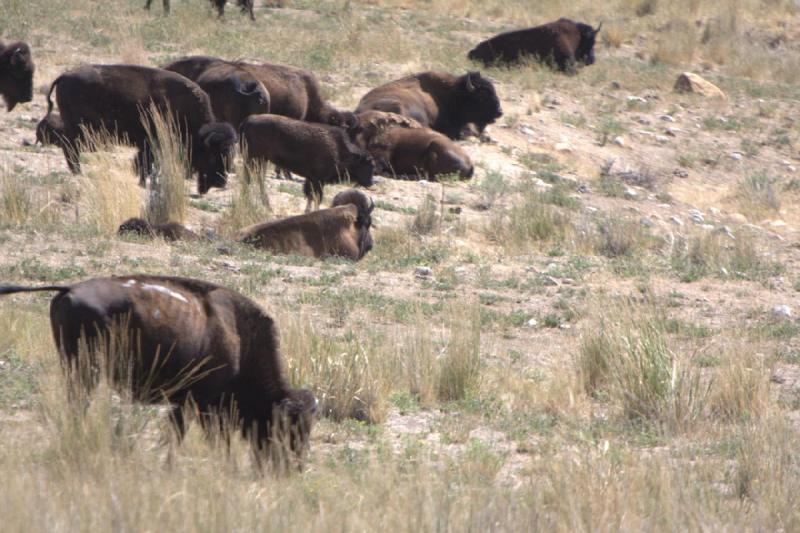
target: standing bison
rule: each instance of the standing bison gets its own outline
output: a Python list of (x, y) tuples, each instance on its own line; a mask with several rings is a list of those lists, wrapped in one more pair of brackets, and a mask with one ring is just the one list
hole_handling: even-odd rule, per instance
[(164, 70), (176, 72), (197, 83), (209, 96), (214, 114), (217, 119), (228, 123), (237, 129), (245, 118), (250, 115), (270, 113), (270, 96), (263, 84), (259, 81), (247, 70), (235, 64), (206, 56), (197, 56), (200, 67), (185, 60), (180, 60), (165, 66)]
[[(255, 21), (253, 10), (254, 4), (254, 0), (236, 0), (243, 14), (244, 13), (248, 13), (251, 20)], [(211, 5), (217, 9), (219, 17), (224, 16), (224, 11), (226, 0), (211, 0)], [(164, 12), (168, 14), (170, 11), (170, 0), (162, 0)], [(149, 10), (153, 0), (146, 0), (145, 9)]]
[[(290, 443), (293, 450), (303, 453), (316, 415), (316, 400), (309, 390), (291, 388), (286, 380), (274, 321), (251, 300), (231, 290), (199, 280), (173, 277), (134, 275), (92, 279), (71, 285), (32, 287), (0, 285), (0, 294), (40, 291), (58, 291), (50, 303), (50, 319), (55, 343), (66, 368), (74, 369), (79, 365), (81, 352), (95, 366), (103, 356), (116, 386), (129, 388), (136, 400), (148, 403), (167, 401), (173, 406), (173, 420), (180, 435), (184, 430), (184, 410), (192, 401), (202, 415), (234, 415), (244, 435), (264, 451), (276, 439)], [(93, 380), (82, 384), (91, 388)]]
[(372, 222), (371, 215), (374, 208), (374, 202), (361, 192), (354, 189), (349, 189), (339, 193), (334, 197), (331, 208), (254, 225), (240, 230), (235, 240), (278, 254), (293, 254), (319, 258), (334, 256), (358, 261), (373, 248), (373, 240), (370, 231)]
[(175, 73), (158, 69), (128, 65), (87, 65), (63, 74), (54, 81), (47, 96), (49, 117), (53, 106), (51, 99), (52, 91), (57, 88), (56, 98), (63, 126), (64, 151), (68, 166), (73, 173), (80, 172), (80, 148), (88, 148), (85, 137), (86, 130), (111, 132), (121, 140), (137, 147), (136, 165), (142, 185), (153, 167), (153, 157), (147, 130), (155, 131), (145, 116), (152, 105), (161, 114), (171, 114), (186, 145), (191, 168), (198, 173), (198, 193), (203, 194), (213, 187), (224, 187), (226, 183), (226, 161), (231, 155), (237, 139), (236, 132), (229, 124), (216, 121), (208, 95), (195, 83)]
[(481, 61), (485, 66), (517, 63), (525, 57), (529, 56), (544, 62), (551, 62), (561, 71), (574, 73), (576, 63), (591, 65), (595, 60), (593, 48), (600, 26), (596, 29), (586, 24), (575, 22), (565, 17), (559, 20), (531, 28), (503, 33), (482, 42), (468, 53), (468, 59), (475, 61)]
[(249, 173), (256, 161), (271, 162), (288, 172), (295, 172), (306, 179), (303, 189), (307, 199), (306, 212), (310, 212), (313, 202), (318, 206), (322, 200), (324, 185), (335, 183), (349, 179), (365, 187), (373, 185), (374, 162), (369, 153), (352, 142), (349, 133), (341, 127), (305, 122), (281, 116), (269, 114), (248, 117), (242, 124), (240, 131), (246, 168)]
[(460, 138), (465, 127), (469, 124), (474, 124), (480, 132), (502, 115), (502, 109), (493, 84), (478, 72), (470, 72), (461, 76), (437, 72), (423, 72), (390, 82), (368, 92), (360, 101), (356, 110), (356, 114), (371, 110), (396, 113), (416, 120), (422, 125), (443, 133), (452, 139)]
[(7, 44), (0, 43), (0, 93), (3, 97), (8, 111), (12, 111), (17, 104), (31, 101), (33, 96), (33, 76), (35, 69), (29, 46), (23, 42), (15, 42)]

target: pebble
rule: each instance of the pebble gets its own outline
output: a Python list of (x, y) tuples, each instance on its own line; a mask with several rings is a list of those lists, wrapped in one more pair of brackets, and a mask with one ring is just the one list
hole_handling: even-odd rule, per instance
[(668, 122), (673, 123), (675, 122), (675, 118), (670, 115), (666, 114), (662, 114), (664, 115), (660, 115), (659, 118), (660, 120)]
[(551, 276), (543, 276), (540, 278), (543, 286), (558, 286), (559, 284), (557, 280)]
[(426, 266), (418, 266), (415, 270), (414, 275), (420, 278), (428, 278), (432, 276), (433, 272), (431, 268)]
[(520, 132), (524, 134), (532, 137), (536, 135), (535, 131), (527, 126), (524, 126), (520, 128)]
[(599, 210), (598, 208), (591, 206), (585, 206), (584, 210), (588, 213), (591, 214), (597, 213)]
[(426, 187), (429, 183), (429, 181), (424, 179), (422, 179), (417, 182), (417, 183), (423, 187)]
[(715, 232), (723, 234), (728, 237), (734, 240), (735, 240), (735, 236), (729, 226), (724, 225), (715, 229)]
[(657, 142), (661, 143), (665, 143), (669, 142), (669, 138), (667, 136), (661, 135), (656, 135), (655, 138)]
[(676, 169), (673, 171), (673, 175), (680, 178), (686, 178), (688, 177), (688, 173), (686, 170), (682, 169)]
[(654, 222), (650, 219), (646, 217), (642, 217), (640, 220), (640, 224), (645, 227), (651, 228), (654, 226)]
[(743, 158), (743, 154), (739, 152), (734, 152), (730, 154), (730, 158), (736, 161), (738, 161), (742, 159)]
[(532, 328), (537, 326), (538, 325), (538, 321), (536, 319), (532, 318), (526, 322), (526, 324), (527, 326)]
[(782, 220), (773, 220), (768, 222), (768, 226), (775, 228), (782, 228), (787, 226), (787, 223)]
[(670, 218), (670, 222), (680, 227), (681, 226), (683, 226), (683, 222), (677, 217), (675, 216), (671, 216)]
[(630, 187), (626, 187), (626, 188), (624, 192), (624, 196), (629, 199), (633, 199), (638, 197), (638, 192)]
[(623, 147), (625, 146), (625, 142), (623, 137), (619, 136), (618, 136), (613, 139), (613, 143), (621, 147)]
[(646, 99), (639, 96), (631, 95), (627, 96), (627, 101), (633, 103), (647, 103)]
[(688, 212), (692, 220), (696, 223), (700, 224), (705, 222), (703, 213), (700, 211), (696, 209), (692, 209)]
[(782, 317), (789, 318), (793, 315), (792, 310), (788, 305), (777, 305), (772, 308), (772, 312), (774, 316), (778, 317)]

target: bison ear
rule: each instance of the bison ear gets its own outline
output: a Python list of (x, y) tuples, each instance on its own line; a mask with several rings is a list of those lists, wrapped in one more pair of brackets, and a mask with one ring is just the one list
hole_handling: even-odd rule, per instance
[(470, 92), (474, 91), (476, 87), (475, 83), (481, 80), (481, 76), (480, 72), (476, 71), (472, 71), (467, 73), (466, 78), (466, 89)]

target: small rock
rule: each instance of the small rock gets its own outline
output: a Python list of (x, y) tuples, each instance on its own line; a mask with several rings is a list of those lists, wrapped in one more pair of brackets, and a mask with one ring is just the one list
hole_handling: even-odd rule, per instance
[(688, 173), (686, 170), (682, 169), (676, 169), (673, 171), (673, 175), (680, 178), (686, 178), (688, 177)]
[(673, 91), (681, 93), (692, 93), (701, 95), (706, 97), (715, 98), (727, 99), (725, 93), (715, 85), (696, 74), (689, 72), (685, 72), (678, 76)]
[(792, 310), (788, 305), (777, 305), (772, 308), (772, 312), (774, 316), (779, 317), (785, 318), (789, 318), (793, 315)]
[(728, 270), (724, 267), (720, 267), (720, 273), (724, 276), (726, 277), (730, 275), (729, 274)]
[(715, 207), (709, 207), (709, 212), (714, 216), (719, 216), (721, 213), (720, 209), (719, 209)]
[(696, 209), (691, 209), (690, 211), (689, 209), (689, 214), (692, 220), (696, 223), (701, 224), (699, 223), (704, 223), (704, 214), (700, 211)]
[(610, 87), (615, 90), (618, 90), (622, 88), (622, 87), (620, 83), (616, 81), (613, 81), (610, 83)]
[(424, 179), (422, 179), (417, 182), (417, 183), (423, 187), (426, 187), (429, 183), (429, 181)]
[(739, 152), (732, 152), (729, 157), (734, 160), (736, 161), (740, 161), (743, 157), (743, 154)]
[(796, 167), (793, 165), (789, 165), (786, 167), (787, 171), (788, 171), (792, 173), (796, 172)]
[(574, 150), (573, 149), (568, 143), (564, 142), (559, 142), (561, 143), (556, 143), (554, 147), (556, 151), (561, 152), (571, 152)]
[(532, 328), (537, 326), (538, 325), (538, 321), (536, 319), (532, 318), (526, 322), (526, 324), (527, 326)]
[(777, 228), (782, 228), (787, 226), (786, 222), (782, 220), (772, 220), (767, 223), (770, 227)]
[(669, 138), (667, 136), (661, 135), (656, 135), (655, 137), (656, 141), (663, 144), (663, 143), (667, 143), (669, 142)]
[(578, 193), (585, 194), (589, 192), (589, 187), (584, 184), (580, 184), (576, 189)]
[(563, 323), (558, 325), (559, 329), (566, 330), (571, 329), (571, 325), (569, 324)]
[(416, 277), (423, 278), (428, 278), (432, 276), (433, 272), (431, 268), (426, 266), (417, 266), (414, 273)]
[(625, 145), (624, 137), (618, 136), (614, 138), (612, 142), (617, 145), (621, 147), (624, 147)]
[(642, 217), (640, 220), (640, 224), (645, 227), (651, 228), (654, 226), (654, 222), (650, 219), (646, 217)]
[(660, 120), (668, 122), (673, 123), (675, 122), (675, 118), (673, 116), (666, 114), (662, 114), (664, 115), (660, 115), (659, 118)]
[(530, 128), (526, 126), (522, 126), (519, 131), (524, 134), (532, 137), (536, 135), (535, 131)]
[(677, 217), (675, 216), (671, 216), (670, 218), (670, 222), (680, 227), (681, 226), (683, 226), (683, 222)]
[(630, 187), (626, 187), (624, 193), (624, 197), (628, 198), (629, 199), (634, 199), (638, 197), (638, 195), (637, 191)]
[(724, 225), (714, 229), (715, 233), (720, 233), (734, 240), (735, 240), (735, 237), (730, 227)]
[(628, 95), (630, 96), (627, 96), (626, 100), (631, 103), (647, 103), (647, 99), (638, 96), (632, 95)]
[(639, 117), (637, 120), (638, 123), (644, 125), (651, 125), (652, 122), (647, 118), (645, 117)]
[(588, 213), (591, 214), (597, 213), (599, 210), (598, 208), (591, 206), (585, 206), (584, 210)]

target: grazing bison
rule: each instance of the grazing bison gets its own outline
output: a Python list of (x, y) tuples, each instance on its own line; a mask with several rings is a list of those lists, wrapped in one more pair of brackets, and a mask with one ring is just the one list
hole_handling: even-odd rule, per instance
[[(254, 0), (236, 0), (243, 14), (244, 13), (248, 13), (251, 20), (255, 21), (253, 10), (254, 4)], [(212, 6), (216, 8), (220, 17), (224, 16), (224, 9), (226, 0), (211, 0)], [(168, 14), (170, 11), (170, 0), (163, 0), (163, 6), (164, 12)], [(153, 0), (146, 0), (145, 9), (149, 10)]]
[(373, 140), (369, 150), (374, 159), (380, 163), (388, 173), (397, 177), (435, 179), (437, 175), (457, 174), (464, 179), (472, 178), (474, 169), (469, 157), (459, 145), (444, 135), (428, 128), (412, 128), (394, 127)]
[(236, 240), (279, 254), (294, 254), (319, 258), (329, 256), (345, 257), (354, 261), (359, 260), (373, 248), (373, 241), (370, 231), (371, 223), (371, 214), (374, 208), (374, 202), (361, 192), (353, 189), (349, 189), (339, 193), (334, 197), (331, 208), (279, 220), (260, 223), (241, 230), (237, 235)]
[(119, 227), (117, 232), (119, 235), (130, 234), (135, 234), (151, 238), (160, 237), (170, 241), (186, 240), (187, 241), (195, 241), (200, 240), (199, 235), (178, 223), (172, 222), (160, 224), (152, 224), (145, 220), (140, 218), (130, 218), (122, 223)]
[(7, 44), (0, 43), (0, 93), (3, 97), (8, 111), (12, 111), (17, 104), (31, 101), (33, 96), (33, 76), (35, 69), (29, 46), (23, 42), (15, 42)]
[[(135, 162), (142, 184), (154, 165), (152, 150), (143, 116), (152, 104), (161, 113), (170, 113), (178, 125), (182, 137), (186, 142), (191, 168), (198, 173), (198, 193), (203, 194), (213, 187), (223, 187), (226, 183), (226, 161), (231, 155), (236, 142), (236, 132), (229, 124), (216, 121), (208, 95), (195, 83), (175, 73), (153, 68), (129, 65), (86, 65), (61, 75), (53, 83), (47, 96), (49, 117), (53, 106), (51, 99), (52, 91), (58, 87), (56, 97), (63, 125), (65, 146), (64, 151), (68, 166), (73, 173), (80, 172), (79, 154), (85, 139), (85, 129), (110, 132), (139, 149)], [(149, 125), (152, 132), (156, 129)]]
[(251, 169), (255, 161), (273, 162), (278, 167), (306, 178), (303, 189), (307, 200), (306, 212), (311, 210), (312, 202), (318, 205), (322, 201), (324, 185), (341, 181), (348, 178), (367, 188), (373, 184), (374, 163), (369, 153), (353, 143), (347, 131), (340, 127), (306, 122), (272, 114), (251, 116), (242, 123), (240, 130), (246, 169)]
[(54, 145), (64, 149), (67, 145), (64, 136), (64, 127), (63, 122), (59, 114), (55, 113), (50, 113), (38, 122), (36, 129), (36, 142), (43, 146)]
[(479, 72), (470, 72), (462, 76), (455, 76), (450, 74), (437, 72), (423, 72), (390, 82), (372, 90), (362, 97), (356, 110), (357, 114), (370, 110), (391, 112), (415, 119), (422, 125), (443, 133), (452, 139), (460, 138), (464, 127), (471, 123), (475, 124), (480, 132), (502, 115), (502, 110), (492, 82), (481, 76)]
[(223, 64), (247, 71), (266, 88), (269, 98), (269, 113), (306, 121), (348, 127), (353, 125), (355, 121), (353, 113), (338, 110), (324, 100), (316, 77), (309, 71), (293, 67), (268, 63), (257, 64), (240, 61), (233, 62), (210, 56), (189, 56), (180, 59), (164, 67), (195, 81), (199, 80), (204, 73)]
[[(0, 286), (0, 294), (40, 291), (58, 291), (50, 304), (50, 318), (55, 343), (66, 367), (72, 369), (78, 364), (80, 347), (89, 346), (89, 360), (96, 364), (96, 356), (107, 357), (111, 376), (119, 387), (129, 387), (135, 400), (150, 403), (166, 400), (173, 405), (173, 418), (180, 435), (184, 429), (183, 411), (191, 400), (203, 415), (234, 413), (244, 435), (254, 441), (259, 449), (265, 450), (274, 439), (289, 439), (293, 449), (300, 454), (306, 446), (316, 413), (316, 400), (309, 390), (290, 388), (284, 373), (274, 321), (251, 300), (229, 289), (198, 280), (176, 277), (133, 275), (121, 277), (97, 278), (74, 284), (40, 287)], [(278, 432), (279, 428), (289, 430), (289, 434)]]
[(590, 66), (595, 60), (593, 48), (601, 25), (596, 29), (584, 23), (578, 23), (566, 18), (531, 28), (503, 33), (482, 42), (469, 52), (468, 59), (481, 62), (485, 65), (513, 64), (528, 56), (547, 62), (551, 62), (560, 70), (574, 74), (576, 61)]

